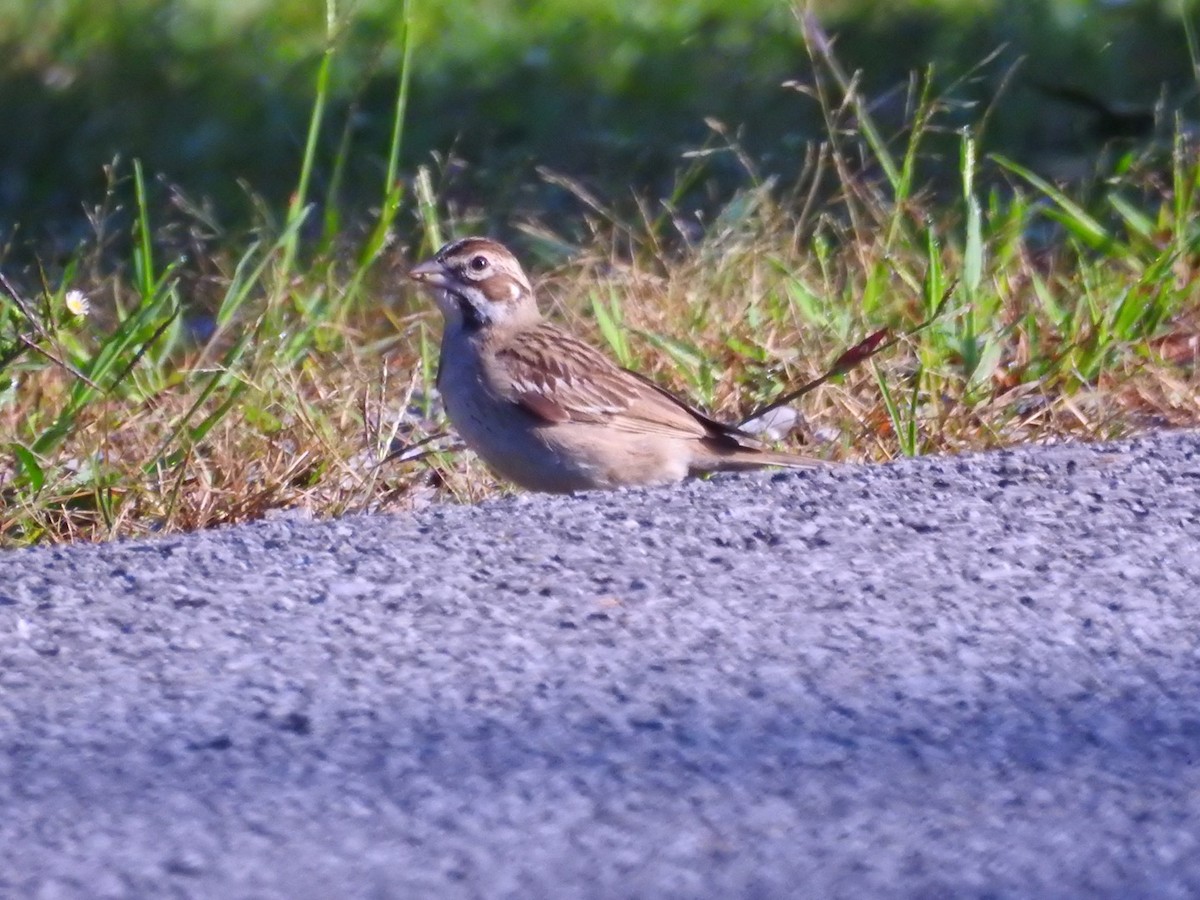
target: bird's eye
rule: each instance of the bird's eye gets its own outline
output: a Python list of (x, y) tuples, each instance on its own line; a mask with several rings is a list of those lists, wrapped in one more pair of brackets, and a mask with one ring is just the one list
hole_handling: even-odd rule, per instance
[(487, 268), (489, 264), (488, 259), (482, 255), (477, 255), (470, 260), (469, 265), (472, 271), (481, 272)]

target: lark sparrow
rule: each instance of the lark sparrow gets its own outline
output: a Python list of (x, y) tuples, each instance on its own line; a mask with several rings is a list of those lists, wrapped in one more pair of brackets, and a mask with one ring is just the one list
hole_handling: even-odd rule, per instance
[(600, 352), (542, 318), (530, 283), (515, 257), (501, 244), (479, 236), (446, 243), (433, 258), (411, 269), (409, 276), (432, 290), (444, 319), (437, 383), (449, 416), (464, 441), (500, 476), (530, 490), (556, 492), (671, 483), (702, 472), (770, 466), (811, 467), (818, 462), (756, 447), (752, 436), (714, 420), (687, 405), (645, 377), (617, 365)]

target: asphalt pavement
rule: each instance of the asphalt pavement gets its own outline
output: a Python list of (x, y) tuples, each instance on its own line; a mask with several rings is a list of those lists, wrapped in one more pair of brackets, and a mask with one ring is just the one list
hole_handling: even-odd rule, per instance
[(522, 498), (320, 523), (293, 518), (157, 540), (0, 552), (0, 898), (357, 898), (1194, 897), (1200, 895), (1200, 433), (1175, 431), (1111, 445), (1062, 445), (812, 472), (764, 473), (619, 494)]

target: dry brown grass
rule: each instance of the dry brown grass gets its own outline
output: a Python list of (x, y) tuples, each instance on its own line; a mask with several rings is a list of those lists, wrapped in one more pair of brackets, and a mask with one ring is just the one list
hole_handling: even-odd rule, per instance
[[(403, 509), (440, 498), (469, 502), (503, 490), (479, 463), (460, 453), (431, 453), (414, 462), (381, 462), (394, 435), (399, 443), (418, 441), (443, 425), (421, 415), (422, 400), (431, 396), (430, 361), (420, 356), (420, 331), (431, 341), (438, 328), (433, 311), (405, 291), (417, 314), (379, 316), (344, 327), (328, 351), (312, 351), (294, 368), (256, 358), (235, 404), (200, 441), (179, 443), (171, 435), (206, 387), (211, 351), (190, 349), (168, 362), (171, 376), (162, 390), (127, 397), (112, 393), (86, 405), (54, 452), (37, 455), (45, 480), (37, 492), (23, 487), (16, 457), (9, 456), (0, 472), (4, 501), (0, 532), (5, 543), (109, 538), (201, 528), (252, 520), (284, 508), (322, 516)], [(618, 313), (627, 336), (626, 362), (727, 420), (739, 421), (786, 387), (813, 380), (852, 342), (881, 325), (913, 325), (924, 305), (919, 288), (900, 276), (889, 279), (887, 307), (868, 317), (854, 302), (864, 292), (864, 248), (843, 248), (824, 270), (791, 234), (769, 230), (679, 256), (620, 259), (607, 247), (590, 247), (540, 281), (547, 311), (600, 346), (607, 342), (592, 310), (600, 299)], [(1195, 424), (1200, 418), (1195, 332), (1189, 336), (1183, 308), (1154, 336), (1115, 345), (1099, 377), (1088, 379), (1064, 365), (1039, 374), (1037, 366), (1072, 352), (1070, 340), (1041, 317), (1028, 262), (1018, 258), (994, 284), (1003, 296), (987, 332), (1003, 342), (1003, 353), (985, 381), (971, 381), (948, 346), (956, 311), (930, 329), (805, 398), (799, 425), (787, 442), (795, 449), (838, 461), (881, 462), (902, 453), (907, 410), (916, 418), (917, 453), (936, 453), (1066, 438), (1105, 439), (1148, 426)], [(64, 405), (77, 378), (44, 359), (17, 369), (16, 399), (0, 408), (0, 432), (32, 445), (31, 421), (46, 423)], [(1062, 270), (1050, 278), (1061, 298), (1082, 290), (1081, 277)], [(1116, 283), (1128, 277), (1094, 262), (1086, 270)], [(902, 400), (899, 421), (885, 402), (881, 382)], [(806, 312), (793, 293), (802, 289), (818, 299), (820, 308)], [(223, 394), (202, 402), (192, 421), (218, 410)], [(947, 270), (958, 263), (948, 251)]]

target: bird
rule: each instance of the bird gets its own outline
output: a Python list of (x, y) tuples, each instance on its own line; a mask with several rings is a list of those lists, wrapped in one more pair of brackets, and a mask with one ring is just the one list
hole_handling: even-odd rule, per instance
[(530, 281), (514, 254), (499, 242), (474, 235), (450, 242), (408, 272), (410, 278), (431, 291), (444, 319), (436, 384), (450, 421), (463, 440), (499, 477), (530, 491), (556, 493), (666, 485), (709, 472), (767, 467), (810, 468), (821, 461), (762, 448), (750, 434), (709, 417), (641, 374), (619, 366), (606, 355), (542, 316)]

